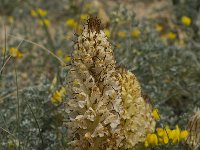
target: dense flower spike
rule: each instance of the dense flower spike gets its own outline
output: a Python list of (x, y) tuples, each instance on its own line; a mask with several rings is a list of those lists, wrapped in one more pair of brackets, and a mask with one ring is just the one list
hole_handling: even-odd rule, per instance
[(81, 150), (98, 150), (105, 149), (109, 150), (132, 149), (140, 142), (144, 142), (147, 132), (153, 132), (155, 127), (155, 122), (153, 118), (151, 106), (145, 102), (141, 95), (141, 88), (135, 76), (130, 72), (123, 69), (117, 69), (111, 46), (106, 37), (104, 32), (100, 28), (100, 20), (94, 18), (90, 18), (82, 33), (78, 38), (77, 43), (75, 43), (71, 63), (71, 68), (67, 77), (68, 83), (68, 91), (67, 95), (68, 99), (66, 109), (69, 119), (68, 124), (67, 122), (69, 141), (70, 139), (69, 148)]
[(123, 135), (121, 136), (125, 136), (126, 140), (126, 143), (124, 149), (131, 148), (138, 143), (144, 141), (146, 137), (146, 133), (150, 133), (154, 131), (155, 127), (155, 121), (152, 114), (152, 109), (150, 105), (151, 104), (146, 103), (141, 95), (141, 89), (140, 85), (135, 76), (135, 75), (130, 72), (125, 70), (126, 69), (118, 69), (117, 72), (118, 78), (120, 82), (122, 96), (123, 108), (124, 112), (121, 120)]
[(186, 141), (186, 143), (189, 149), (196, 149), (200, 148), (200, 109), (198, 109), (195, 113), (190, 119), (188, 123), (187, 129), (189, 133), (189, 135)]

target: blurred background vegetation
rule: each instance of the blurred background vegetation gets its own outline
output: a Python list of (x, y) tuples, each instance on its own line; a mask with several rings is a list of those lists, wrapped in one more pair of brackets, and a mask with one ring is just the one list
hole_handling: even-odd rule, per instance
[[(118, 65), (127, 68), (135, 73), (142, 85), (143, 94), (148, 96), (154, 107), (158, 108), (161, 116), (158, 126), (168, 125), (173, 127), (177, 124), (184, 130), (188, 119), (193, 112), (195, 108), (200, 106), (200, 38), (200, 0), (126, 0), (122, 1), (116, 0), (109, 0), (105, 1), (95, 0), (62, 0), (56, 1), (34, 0), (0, 0), (0, 107), (0, 149), (46, 150), (65, 149), (67, 144), (65, 123), (66, 119), (63, 104), (65, 100), (60, 94), (64, 85), (71, 53), (73, 49), (73, 44), (76, 39), (76, 34), (80, 34), (82, 26), (90, 16), (96, 16), (100, 18), (102, 23), (102, 27), (113, 46), (113, 48)], [(169, 145), (163, 146), (155, 149), (182, 149), (181, 144), (177, 145)]]

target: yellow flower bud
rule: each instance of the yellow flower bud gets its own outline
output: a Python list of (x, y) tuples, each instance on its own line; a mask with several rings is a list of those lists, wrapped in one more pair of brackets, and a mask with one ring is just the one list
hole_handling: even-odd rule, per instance
[(185, 140), (188, 136), (188, 131), (186, 130), (182, 131), (180, 133), (180, 140)]
[(152, 114), (156, 121), (157, 119), (157, 121), (160, 120), (160, 116), (157, 108), (154, 108), (152, 112)]
[(109, 38), (111, 33), (109, 33), (111, 32), (107, 29), (104, 30), (106, 36)]
[(74, 28), (76, 28), (78, 23), (73, 19), (71, 18), (69, 19), (67, 19), (66, 24), (68, 26)]
[(38, 14), (43, 17), (46, 16), (47, 12), (47, 11), (40, 8), (38, 8), (37, 11)]
[(156, 129), (158, 136), (163, 136), (165, 131), (163, 130), (165, 129), (159, 128)]
[(163, 26), (159, 24), (156, 24), (155, 26), (155, 30), (159, 32), (161, 32), (163, 30)]
[(172, 40), (176, 39), (176, 34), (174, 32), (170, 32), (166, 35), (167, 39)]
[(182, 24), (187, 25), (185, 26), (190, 26), (191, 24), (191, 18), (190, 18), (187, 16), (182, 16), (181, 19)]
[(119, 37), (124, 38), (126, 37), (126, 32), (122, 31), (119, 31), (117, 34)]
[(71, 61), (71, 57), (67, 55), (64, 57), (64, 62), (67, 63)]
[(35, 10), (31, 10), (31, 14), (34, 18), (35, 17), (37, 16), (37, 12)]
[(137, 38), (139, 37), (141, 33), (139, 29), (140, 28), (136, 28), (132, 30), (131, 35), (132, 37)]
[(16, 48), (12, 47), (12, 49), (11, 47), (9, 52), (12, 57), (19, 59), (23, 57), (23, 53), (22, 53)]
[(44, 26), (44, 25), (48, 27), (49, 25), (50, 27), (50, 23), (49, 19), (43, 19), (38, 21), (39, 25)]
[(80, 17), (81, 20), (85, 20), (89, 18), (89, 15), (87, 14), (81, 14)]

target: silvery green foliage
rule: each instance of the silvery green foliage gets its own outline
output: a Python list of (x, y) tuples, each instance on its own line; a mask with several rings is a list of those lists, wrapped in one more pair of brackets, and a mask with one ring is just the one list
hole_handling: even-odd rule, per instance
[[(133, 70), (139, 77), (143, 84), (144, 92), (149, 94), (155, 104), (160, 106), (164, 106), (168, 105), (172, 108), (179, 106), (179, 109), (174, 109), (174, 113), (178, 115), (190, 110), (192, 106), (192, 109), (197, 104), (200, 96), (198, 92), (199, 86), (197, 83), (199, 79), (198, 76), (200, 72), (199, 66), (198, 57), (189, 47), (185, 49), (167, 45), (163, 44), (153, 33), (143, 33), (142, 41), (138, 42), (131, 41), (131, 39), (125, 44), (130, 46), (129, 48), (118, 50), (119, 52), (117, 58), (125, 65)], [(193, 103), (190, 102), (193, 101)]]
[[(0, 121), (1, 127), (13, 134), (12, 135), (2, 131), (0, 135), (1, 143), (0, 149), (10, 149), (9, 143), (13, 144), (13, 148), (19, 148), (19, 144), (21, 149), (34, 149), (32, 150), (43, 149), (50, 150), (57, 149), (61, 149), (61, 145), (65, 145), (64, 137), (61, 135), (65, 133), (65, 128), (61, 127), (63, 120), (62, 111), (61, 106), (54, 106), (50, 103), (49, 98), (49, 85), (47, 84), (43, 86), (38, 86), (34, 87), (34, 86), (27, 88), (21, 91), (19, 95), (20, 103), (20, 117), (19, 121), (20, 123), (18, 128), (18, 120), (16, 116), (17, 112), (17, 101), (16, 96), (12, 96), (8, 98), (4, 99), (4, 100), (0, 107), (1, 119)], [(41, 143), (43, 139), (43, 144)]]
[(0, 14), (9, 15), (11, 15), (14, 10), (16, 7), (17, 6), (21, 3), (19, 2), (23, 2), (20, 0), (14, 0), (16, 1), (8, 0), (0, 0)]

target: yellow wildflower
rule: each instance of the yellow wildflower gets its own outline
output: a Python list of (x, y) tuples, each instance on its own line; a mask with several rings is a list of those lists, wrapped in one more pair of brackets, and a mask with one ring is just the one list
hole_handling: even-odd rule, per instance
[(180, 140), (185, 140), (188, 136), (188, 131), (186, 130), (184, 130), (180, 132)]
[(37, 12), (35, 10), (31, 10), (31, 16), (36, 17), (37, 17)]
[(124, 38), (126, 37), (126, 32), (122, 31), (119, 31), (117, 34), (119, 37)]
[(68, 26), (74, 28), (76, 28), (78, 23), (73, 19), (71, 18), (69, 19), (67, 19), (66, 24)]
[(77, 30), (78, 33), (81, 33), (81, 26), (72, 18), (66, 20), (66, 25), (72, 28)]
[(156, 134), (147, 134), (147, 139), (146, 137), (145, 145), (146, 147), (150, 146), (154, 147), (158, 145), (158, 138)]
[(167, 125), (165, 128), (165, 129), (170, 140), (173, 140), (174, 138), (175, 130), (171, 130)]
[(39, 8), (38, 7), (37, 11), (39, 15), (43, 17), (46, 16), (47, 12), (46, 10)]
[(165, 129), (161, 128), (157, 128), (156, 130), (157, 132), (158, 137), (159, 135), (159, 142), (163, 144), (167, 144), (169, 142), (169, 138)]
[(157, 146), (158, 144), (158, 139), (156, 134), (152, 134), (151, 137), (152, 146)]
[(61, 89), (54, 92), (51, 99), (51, 102), (54, 104), (62, 102), (62, 97), (66, 94), (66, 90), (63, 86)]
[(44, 20), (40, 20), (38, 21), (39, 25), (43, 26), (44, 25), (48, 27), (49, 25), (50, 27), (50, 23), (49, 19), (42, 19)]
[(111, 30), (105, 29), (104, 31), (106, 36), (109, 38), (111, 34), (110, 31)]
[(191, 24), (191, 18), (187, 16), (182, 16), (181, 19), (182, 24), (187, 25), (185, 26), (190, 26)]
[(140, 28), (134, 28), (131, 33), (131, 36), (135, 38), (138, 38), (139, 37), (141, 33), (139, 29)]
[(157, 108), (154, 108), (152, 112), (152, 114), (155, 120), (160, 120), (160, 118), (159, 113)]
[(59, 48), (56, 52), (56, 55), (64, 60), (65, 63), (69, 63), (67, 62), (71, 61), (71, 57), (69, 55), (65, 55), (65, 57), (63, 51), (60, 49)]
[(159, 32), (161, 32), (163, 30), (163, 26), (160, 24), (156, 24), (155, 26), (155, 30)]
[(178, 126), (179, 125), (176, 125), (176, 129), (172, 130), (171, 135), (173, 145), (174, 144), (175, 144), (180, 141), (180, 130)]
[(22, 53), (16, 48), (12, 47), (12, 49), (11, 47), (9, 52), (12, 57), (17, 58), (19, 59), (23, 57), (23, 53)]
[(169, 141), (174, 144), (175, 144), (187, 138), (188, 134), (189, 133), (185, 130), (181, 131), (178, 125), (176, 125), (176, 128), (172, 130), (167, 126), (164, 128), (157, 128), (156, 130), (157, 132), (153, 134), (147, 134), (146, 140), (144, 144), (145, 146), (145, 147), (161, 145), (170, 143), (169, 142)]
[(63, 51), (60, 49), (59, 48), (56, 52), (56, 54), (58, 57), (62, 57), (63, 55)]
[(172, 40), (176, 39), (176, 34), (173, 32), (169, 32), (166, 36), (166, 38)]
[(42, 17), (46, 16), (47, 15), (47, 11), (40, 8), (39, 8), (35, 10), (33, 10), (35, 9), (31, 10), (31, 14), (33, 17), (37, 17), (38, 15)]
[(64, 57), (64, 62), (67, 63), (71, 61), (71, 57), (67, 55)]
[(53, 95), (51, 99), (51, 102), (54, 103), (58, 103), (62, 101), (62, 96), (60, 92), (58, 91), (56, 91)]
[[(164, 144), (168, 144), (169, 142), (169, 138), (167, 134), (164, 134), (163, 138), (163, 142)], [(165, 133), (166, 133), (166, 132), (165, 131)]]
[(158, 136), (163, 136), (165, 131), (164, 130), (163, 128), (158, 128), (156, 129)]
[(85, 20), (89, 18), (89, 15), (87, 14), (81, 14), (80, 17), (80, 19), (84, 21)]
[(149, 147), (149, 144), (147, 140), (145, 140), (145, 144), (144, 142), (145, 147)]
[(170, 130), (169, 126), (165, 126), (165, 129), (168, 134), (171, 132), (171, 128)]

